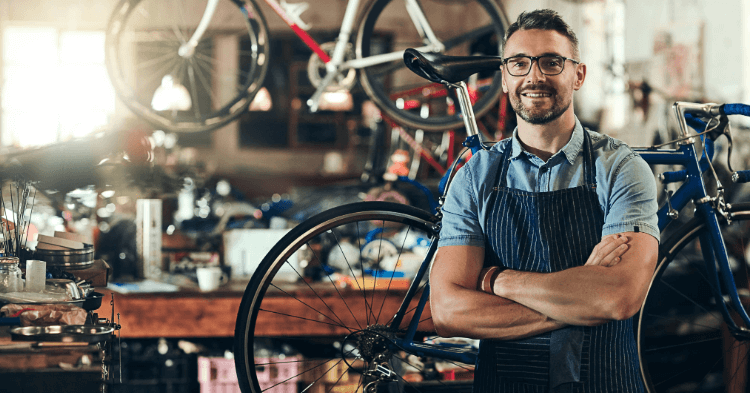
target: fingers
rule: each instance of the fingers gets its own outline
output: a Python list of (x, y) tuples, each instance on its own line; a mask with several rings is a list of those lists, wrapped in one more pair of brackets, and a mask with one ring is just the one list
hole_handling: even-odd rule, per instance
[(620, 262), (622, 255), (626, 252), (629, 247), (627, 243), (630, 239), (626, 236), (619, 234), (615, 235), (607, 236), (594, 248), (585, 265), (590, 266), (599, 266), (610, 267), (615, 265)]

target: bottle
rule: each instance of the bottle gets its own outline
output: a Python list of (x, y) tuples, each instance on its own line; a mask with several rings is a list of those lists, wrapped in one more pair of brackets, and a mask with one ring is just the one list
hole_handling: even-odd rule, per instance
[(23, 282), (21, 276), (21, 271), (19, 267), (19, 259), (16, 257), (0, 257), (0, 293), (19, 292), (23, 290)]

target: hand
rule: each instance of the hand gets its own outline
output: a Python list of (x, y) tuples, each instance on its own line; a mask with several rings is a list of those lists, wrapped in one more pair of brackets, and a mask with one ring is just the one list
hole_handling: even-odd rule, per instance
[(620, 262), (620, 257), (629, 248), (628, 241), (630, 240), (627, 236), (620, 234), (605, 236), (600, 243), (596, 245), (584, 266), (596, 266), (611, 267)]

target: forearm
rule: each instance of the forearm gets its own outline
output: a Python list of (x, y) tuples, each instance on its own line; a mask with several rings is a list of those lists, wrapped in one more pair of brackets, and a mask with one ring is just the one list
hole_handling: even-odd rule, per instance
[(481, 339), (486, 338), (509, 339), (515, 339), (533, 336), (546, 332), (558, 329), (566, 325), (516, 302), (494, 295), (452, 284), (441, 296), (431, 296), (431, 303), (433, 319), (438, 333), (442, 336), (457, 336)]
[(611, 267), (586, 265), (552, 273), (538, 273), (511, 271), (503, 271), (494, 282), (494, 292), (500, 296), (517, 302), (561, 322), (577, 325), (596, 325), (611, 320), (621, 320), (629, 318), (638, 311), (646, 294), (655, 267), (658, 251), (658, 243), (655, 238), (647, 234), (630, 232), (625, 234), (630, 238), (627, 250), (621, 255), (617, 264)]
[(516, 302), (551, 318), (568, 324), (579, 325), (597, 325), (617, 318), (612, 312), (611, 300), (619, 297), (618, 289), (622, 285), (615, 276), (607, 274), (604, 267), (594, 266), (583, 266), (554, 273), (538, 273), (507, 270), (500, 274), (495, 281), (494, 287), (495, 293), (499, 296)]

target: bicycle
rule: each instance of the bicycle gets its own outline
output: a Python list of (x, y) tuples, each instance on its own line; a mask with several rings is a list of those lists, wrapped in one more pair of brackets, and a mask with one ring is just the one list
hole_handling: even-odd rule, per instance
[[(429, 286), (426, 275), (437, 245), (440, 215), (398, 204), (367, 202), (337, 207), (305, 221), (291, 231), (265, 257), (246, 288), (238, 315), (235, 333), (236, 369), (243, 392), (275, 391), (290, 383), (298, 384), (300, 391), (364, 391), (371, 393), (390, 386), (400, 389), (434, 388), (436, 383), (455, 390), (467, 387), (476, 358), (474, 347), (445, 345), (445, 340), (424, 340), (433, 334), (428, 307)], [(714, 140), (724, 134), (731, 145), (731, 133), (727, 115), (740, 114), (750, 117), (750, 106), (739, 104), (709, 104), (675, 103), (673, 112), (679, 120), (682, 135), (677, 148), (650, 147), (637, 150), (649, 164), (682, 165), (684, 170), (661, 173), (663, 183), (684, 182), (658, 211), (659, 227), (662, 232), (691, 203), (696, 206), (695, 216), (662, 239), (657, 267), (642, 308), (636, 317), (636, 337), (642, 377), (649, 392), (729, 390), (746, 391), (744, 375), (736, 370), (746, 370), (750, 320), (742, 302), (750, 297), (736, 284), (747, 264), (744, 258), (747, 230), (732, 230), (750, 219), (750, 203), (731, 204), (724, 200), (721, 183), (715, 195), (708, 195), (704, 175), (715, 180), (713, 166)], [(463, 82), (471, 73), (501, 65), (500, 57), (445, 57), (406, 50), (405, 61), (418, 74), (456, 89), (466, 115), (467, 148), (475, 151), (487, 146), (480, 140), (468, 104), (468, 90)], [(419, 356), (452, 363), (453, 373), (466, 375), (467, 381), (418, 381), (428, 370), (420, 365)], [(323, 275), (320, 282), (307, 282), (299, 268), (325, 263), (331, 258), (347, 261), (336, 275)], [(269, 360), (267, 344), (298, 343), (302, 360)], [(294, 363), (297, 371), (283, 380), (258, 379), (257, 372)], [(698, 356), (702, 362), (677, 363), (679, 352), (693, 345), (707, 345), (710, 349), (682, 356)], [(405, 259), (401, 269), (378, 270), (381, 254)], [(750, 171), (733, 171), (736, 183), (750, 182)], [(673, 284), (687, 277), (688, 291)], [(285, 326), (284, 330), (268, 335), (271, 326)], [(420, 263), (404, 267), (418, 253)], [(742, 263), (730, 264), (730, 257), (742, 256)], [(723, 346), (735, 354), (725, 361)], [(688, 134), (688, 125), (700, 131), (695, 135)], [(291, 278), (301, 283), (295, 286), (283, 281)], [(699, 139), (703, 141), (702, 152), (695, 146)], [(372, 276), (361, 274), (371, 268)], [(405, 279), (395, 278), (405, 271)], [(694, 256), (696, 247), (702, 251)]]
[[(177, 132), (199, 132), (215, 129), (228, 123), (247, 110), (263, 84), (269, 64), (269, 29), (257, 0), (198, 0), (169, 2), (162, 0), (121, 0), (115, 8), (106, 28), (105, 60), (110, 78), (119, 97), (136, 114), (160, 129)], [(314, 53), (309, 59), (307, 74), (316, 91), (308, 101), (311, 112), (317, 111), (323, 92), (349, 90), (356, 84), (356, 71), (360, 70), (360, 81), (368, 97), (400, 124), (429, 131), (439, 131), (461, 126), (460, 114), (448, 113), (451, 97), (447, 94), (421, 94), (425, 91), (441, 90), (443, 85), (428, 85), (405, 69), (401, 60), (404, 48), (417, 46), (424, 51), (462, 55), (473, 49), (473, 43), (481, 41), (497, 51), (507, 23), (503, 12), (493, 0), (450, 1), (440, 0), (373, 0), (360, 11), (359, 0), (348, 0), (336, 42), (318, 44), (307, 32), (300, 15), (307, 7), (306, 3), (290, 4), (273, 0), (263, 0)], [(501, 92), (500, 74), (494, 73), (486, 76), (482, 84), (487, 86), (476, 91), (475, 113), (481, 114), (489, 110)], [(460, 25), (477, 27), (467, 31), (457, 31), (454, 23), (436, 23), (438, 17), (471, 17), (471, 22)], [(355, 49), (350, 42), (358, 12), (360, 16)], [(405, 102), (418, 103), (411, 108), (403, 106)]]

